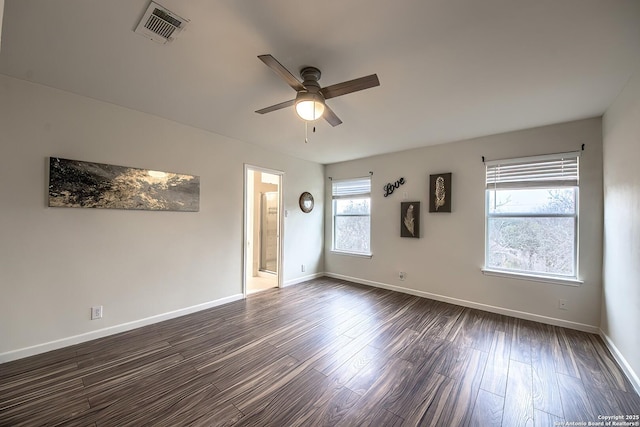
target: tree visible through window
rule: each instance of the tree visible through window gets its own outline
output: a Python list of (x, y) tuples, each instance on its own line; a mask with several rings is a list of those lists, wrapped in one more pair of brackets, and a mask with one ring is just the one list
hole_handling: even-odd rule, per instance
[(332, 187), (333, 209), (333, 250), (344, 252), (360, 254), (370, 254), (370, 220), (371, 206), (370, 191), (371, 187), (370, 178), (359, 178), (350, 180), (334, 181)]
[(575, 153), (543, 156), (533, 158), (502, 161), (487, 164), (486, 206), (486, 268), (490, 269), (545, 276), (577, 278), (578, 182), (578, 159)]

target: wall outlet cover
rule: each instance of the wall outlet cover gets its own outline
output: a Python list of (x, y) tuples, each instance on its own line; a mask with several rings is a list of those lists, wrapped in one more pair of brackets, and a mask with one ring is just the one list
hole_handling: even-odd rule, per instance
[(103, 306), (94, 306), (92, 307), (91, 308), (91, 320), (94, 320), (99, 319), (103, 317)]

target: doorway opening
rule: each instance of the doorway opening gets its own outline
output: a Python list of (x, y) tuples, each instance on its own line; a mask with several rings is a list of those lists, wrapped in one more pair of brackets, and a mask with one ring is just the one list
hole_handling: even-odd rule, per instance
[(245, 295), (281, 286), (282, 244), (282, 182), (283, 172), (253, 166), (245, 165), (245, 231), (244, 263), (243, 274), (244, 280), (243, 291)]

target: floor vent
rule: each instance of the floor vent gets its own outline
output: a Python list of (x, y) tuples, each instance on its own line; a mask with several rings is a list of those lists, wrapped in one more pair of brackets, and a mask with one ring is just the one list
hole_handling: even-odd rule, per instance
[(158, 4), (152, 1), (149, 5), (138, 25), (134, 32), (144, 36), (157, 43), (164, 44), (174, 39), (189, 21), (164, 8)]

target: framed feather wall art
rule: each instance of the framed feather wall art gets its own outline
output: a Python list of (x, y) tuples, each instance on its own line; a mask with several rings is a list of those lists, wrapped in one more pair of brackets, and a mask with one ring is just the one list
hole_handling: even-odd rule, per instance
[(418, 238), (420, 237), (420, 202), (401, 202), (401, 234), (400, 232), (401, 237)]
[(451, 189), (452, 173), (445, 173), (441, 174), (436, 174), (430, 175), (429, 184), (429, 213), (447, 212), (451, 213)]

